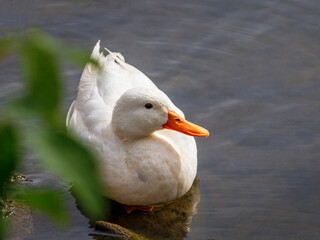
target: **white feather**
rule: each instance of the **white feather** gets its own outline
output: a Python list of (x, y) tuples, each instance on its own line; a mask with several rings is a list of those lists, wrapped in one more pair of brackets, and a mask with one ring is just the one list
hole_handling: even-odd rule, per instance
[(150, 79), (136, 68), (126, 63), (122, 55), (108, 50), (109, 55), (105, 56), (100, 51), (100, 41), (98, 41), (93, 50), (91, 58), (99, 63), (99, 68), (89, 62), (85, 67), (80, 80), (77, 97), (70, 107), (66, 121), (67, 126), (85, 142), (94, 148), (100, 160), (100, 170), (101, 176), (107, 188), (108, 196), (121, 203), (131, 205), (146, 205), (169, 201), (181, 196), (189, 190), (196, 175), (197, 161), (197, 152), (194, 138), (180, 133), (168, 130), (157, 131), (149, 137), (130, 142), (118, 137), (111, 125), (112, 115), (116, 104), (120, 98), (127, 90), (135, 88), (143, 88), (151, 91), (158, 91), (163, 97), (163, 101), (167, 103), (167, 107), (172, 109), (184, 117), (182, 111), (177, 108), (164, 93), (162, 93)]

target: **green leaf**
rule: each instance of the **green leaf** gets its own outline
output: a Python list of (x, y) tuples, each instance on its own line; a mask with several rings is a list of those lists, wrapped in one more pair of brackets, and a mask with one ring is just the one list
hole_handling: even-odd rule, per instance
[(69, 47), (64, 45), (60, 45), (60, 49), (62, 49), (63, 50), (59, 52), (60, 54), (60, 58), (66, 60), (68, 60), (76, 66), (83, 68), (88, 62), (90, 62), (97, 65), (98, 64), (94, 61), (90, 59), (90, 53), (89, 51), (72, 48)]
[(69, 219), (68, 217), (66, 204), (62, 196), (59, 192), (52, 190), (31, 188), (15, 194), (15, 199), (22, 201), (23, 204), (28, 206), (35, 210), (40, 211), (48, 215), (59, 224), (62, 225), (67, 223)]
[(42, 34), (34, 33), (35, 34), (30, 34), (18, 42), (20, 52), (19, 54), (27, 82), (26, 97), (24, 100), (24, 104), (29, 108), (37, 109), (47, 122), (51, 124), (56, 124), (60, 113), (61, 89), (62, 89), (58, 65), (57, 62), (57, 55), (56, 51), (58, 51), (50, 38), (46, 38)]
[(2, 205), (2, 200), (5, 196), (5, 189), (7, 184), (11, 178), (12, 175), (17, 166), (19, 158), (18, 141), (15, 130), (14, 126), (8, 122), (3, 119), (0, 123), (0, 240), (4, 239), (5, 231), (5, 222), (3, 218)]
[(83, 146), (65, 132), (59, 132), (53, 129), (43, 130), (30, 130), (26, 130), (27, 137), (26, 139), (35, 153), (39, 155), (40, 159), (47, 167), (49, 169), (65, 180), (74, 184), (73, 189), (75, 192), (80, 204), (89, 216), (94, 218), (102, 216), (104, 213), (105, 208), (102, 196), (102, 186), (99, 179), (97, 162), (91, 153)]
[(0, 212), (0, 240), (3, 240), (5, 236), (6, 224), (3, 218), (2, 217), (1, 210)]
[[(0, 122), (0, 197), (4, 195), (3, 187), (18, 164), (18, 151), (19, 139), (22, 135), (21, 143), (29, 146), (40, 157), (40, 161), (51, 171), (55, 173), (63, 179), (74, 184), (73, 189), (83, 210), (91, 217), (98, 217), (104, 214), (105, 202), (102, 196), (102, 186), (99, 180), (97, 164), (92, 154), (76, 140), (67, 134), (61, 111), (62, 81), (60, 77), (59, 64), (63, 61), (67, 60), (82, 67), (89, 61), (94, 64), (98, 64), (89, 59), (90, 53), (71, 48), (40, 32), (33, 31), (27, 34), (0, 39), (0, 60), (11, 52), (17, 54), (21, 60), (21, 64), (26, 82), (26, 89), (24, 95), (4, 107), (6, 117), (10, 120), (10, 124)], [(53, 215), (52, 209), (59, 209), (61, 201), (49, 193), (27, 192), (19, 197), (25, 200), (35, 207), (52, 215), (56, 221), (63, 221), (64, 217), (62, 211), (57, 216)], [(17, 137), (15, 132), (20, 133)], [(2, 232), (0, 228), (0, 237)]]
[(9, 181), (11, 177), (13, 172), (17, 166), (19, 157), (18, 142), (14, 126), (9, 123), (9, 122), (4, 121), (0, 123), (0, 178), (0, 196), (3, 197), (4, 190), (5, 184)]
[(7, 37), (4, 37), (0, 39), (0, 62), (12, 49), (12, 41), (11, 39)]

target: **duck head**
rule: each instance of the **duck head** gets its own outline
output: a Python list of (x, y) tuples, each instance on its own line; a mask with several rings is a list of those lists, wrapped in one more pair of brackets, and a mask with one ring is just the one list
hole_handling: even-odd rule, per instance
[(209, 137), (209, 132), (205, 129), (184, 119), (183, 113), (175, 107), (166, 94), (159, 90), (142, 88), (133, 88), (126, 91), (117, 102), (113, 112), (111, 125), (115, 132), (122, 140), (143, 138), (148, 136), (157, 130), (166, 129), (174, 130), (187, 135), (201, 137)]

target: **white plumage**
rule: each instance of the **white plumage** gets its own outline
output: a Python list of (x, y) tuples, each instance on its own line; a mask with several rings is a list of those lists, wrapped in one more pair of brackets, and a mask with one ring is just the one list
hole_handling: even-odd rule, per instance
[[(77, 98), (72, 104), (69, 110), (66, 122), (67, 126), (87, 144), (93, 148), (98, 156), (100, 164), (100, 175), (106, 187), (106, 193), (108, 197), (123, 204), (130, 205), (149, 205), (167, 202), (183, 195), (189, 190), (196, 175), (197, 161), (196, 143), (193, 137), (174, 131), (163, 128), (169, 117), (168, 112), (172, 111), (184, 118), (183, 113), (171, 101), (149, 78), (136, 68), (126, 63), (123, 56), (119, 53), (110, 53), (105, 57), (100, 51), (100, 41), (94, 47), (91, 57), (99, 63), (100, 69), (88, 62), (85, 68), (80, 80)], [(153, 105), (150, 110), (145, 107), (147, 103)], [(201, 136), (209, 136), (207, 132)]]

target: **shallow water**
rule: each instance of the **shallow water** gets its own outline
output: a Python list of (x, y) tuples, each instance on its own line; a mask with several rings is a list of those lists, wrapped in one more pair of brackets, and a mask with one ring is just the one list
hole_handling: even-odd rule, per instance
[[(70, 44), (82, 47), (91, 48), (99, 38), (110, 50), (121, 52), (129, 62), (147, 74), (185, 113), (188, 119), (209, 129), (211, 133), (209, 139), (197, 139), (199, 161), (198, 174), (200, 181), (200, 201), (197, 207), (197, 214), (193, 216), (187, 239), (320, 239), (320, 81), (320, 2), (315, 0), (301, 1), (261, 1), (257, 0), (235, 1), (128, 1), (62, 1), (34, 0), (16, 1), (2, 0), (0, 11), (0, 35), (4, 36), (9, 31), (20, 31), (30, 26), (38, 27)], [(89, 228), (88, 219), (81, 214), (70, 194), (66, 194), (73, 221), (71, 226), (65, 230), (57, 229), (47, 219), (34, 213), (29, 218), (30, 232), (26, 231), (26, 239), (91, 239), (102, 233)], [(18, 70), (12, 60), (1, 66), (0, 95), (0, 104), (21, 88)], [(34, 184), (53, 184), (62, 189), (66, 188), (41, 170), (33, 160), (28, 159), (25, 172), (28, 177), (34, 179)], [(74, 98), (81, 71), (67, 68), (65, 74), (68, 79), (65, 105), (66, 109)]]

